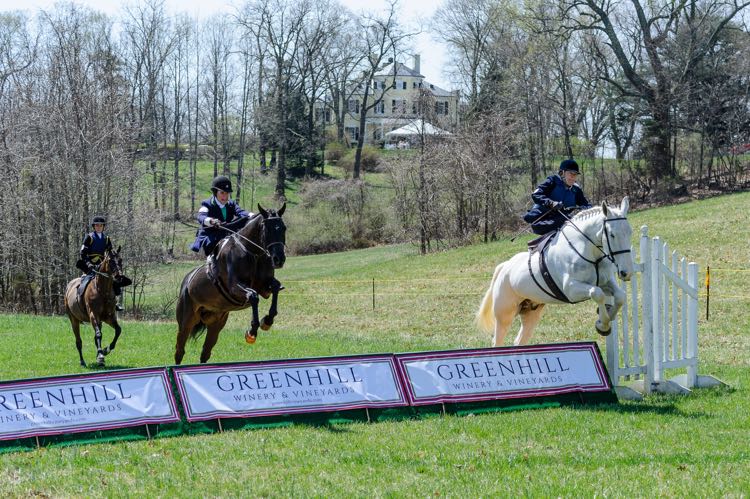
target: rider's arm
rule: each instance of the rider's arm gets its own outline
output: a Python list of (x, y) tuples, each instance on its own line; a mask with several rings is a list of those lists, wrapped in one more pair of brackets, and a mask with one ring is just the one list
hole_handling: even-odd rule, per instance
[(199, 210), (196, 218), (197, 218), (198, 223), (202, 226), (207, 226), (207, 224), (204, 224), (205, 219), (208, 218), (209, 209), (207, 205), (203, 202)]
[(91, 237), (88, 233), (84, 238), (79, 254), (80, 259), (84, 261), (84, 262), (88, 262), (89, 260), (90, 247), (93, 242)]
[(591, 206), (590, 202), (588, 201), (583, 193), (582, 188), (581, 190), (580, 188), (576, 190), (576, 206), (582, 208), (590, 208)]
[(550, 193), (552, 192), (555, 186), (554, 182), (552, 177), (548, 177), (545, 181), (537, 186), (537, 188), (533, 191), (531, 196), (533, 201), (538, 205), (548, 207), (552, 204), (553, 200), (549, 198)]
[(243, 209), (235, 202), (234, 204), (235, 214), (235, 218), (243, 218), (248, 217), (252, 214)]

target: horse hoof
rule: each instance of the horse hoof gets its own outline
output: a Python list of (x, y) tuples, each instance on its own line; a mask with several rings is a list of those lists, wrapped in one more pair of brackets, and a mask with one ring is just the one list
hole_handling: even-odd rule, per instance
[(596, 330), (598, 334), (605, 337), (610, 335), (611, 333), (611, 328), (607, 330), (601, 330), (597, 327), (595, 327)]
[(250, 333), (250, 331), (246, 331), (245, 335), (245, 339), (248, 344), (253, 344), (256, 342), (257, 336)]
[(264, 321), (263, 321), (260, 326), (260, 329), (266, 331), (267, 331), (270, 329), (272, 324), (268, 324)]

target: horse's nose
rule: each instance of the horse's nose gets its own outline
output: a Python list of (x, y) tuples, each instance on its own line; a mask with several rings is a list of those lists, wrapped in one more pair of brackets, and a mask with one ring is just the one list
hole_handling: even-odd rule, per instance
[(276, 255), (272, 255), (272, 264), (274, 268), (282, 268), (285, 262), (285, 257), (283, 256)]

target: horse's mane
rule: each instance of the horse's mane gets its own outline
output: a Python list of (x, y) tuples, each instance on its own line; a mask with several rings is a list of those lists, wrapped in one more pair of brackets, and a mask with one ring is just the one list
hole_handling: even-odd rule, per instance
[(593, 206), (595, 207), (588, 208), (577, 213), (572, 217), (572, 221), (585, 221), (597, 215), (601, 215), (602, 213), (601, 206)]

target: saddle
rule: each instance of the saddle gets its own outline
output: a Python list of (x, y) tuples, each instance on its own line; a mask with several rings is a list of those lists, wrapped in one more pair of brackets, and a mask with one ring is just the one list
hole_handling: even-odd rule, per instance
[(79, 303), (83, 303), (83, 296), (85, 291), (87, 287), (90, 283), (94, 276), (94, 273), (89, 273), (82, 276), (78, 287), (77, 294)]

